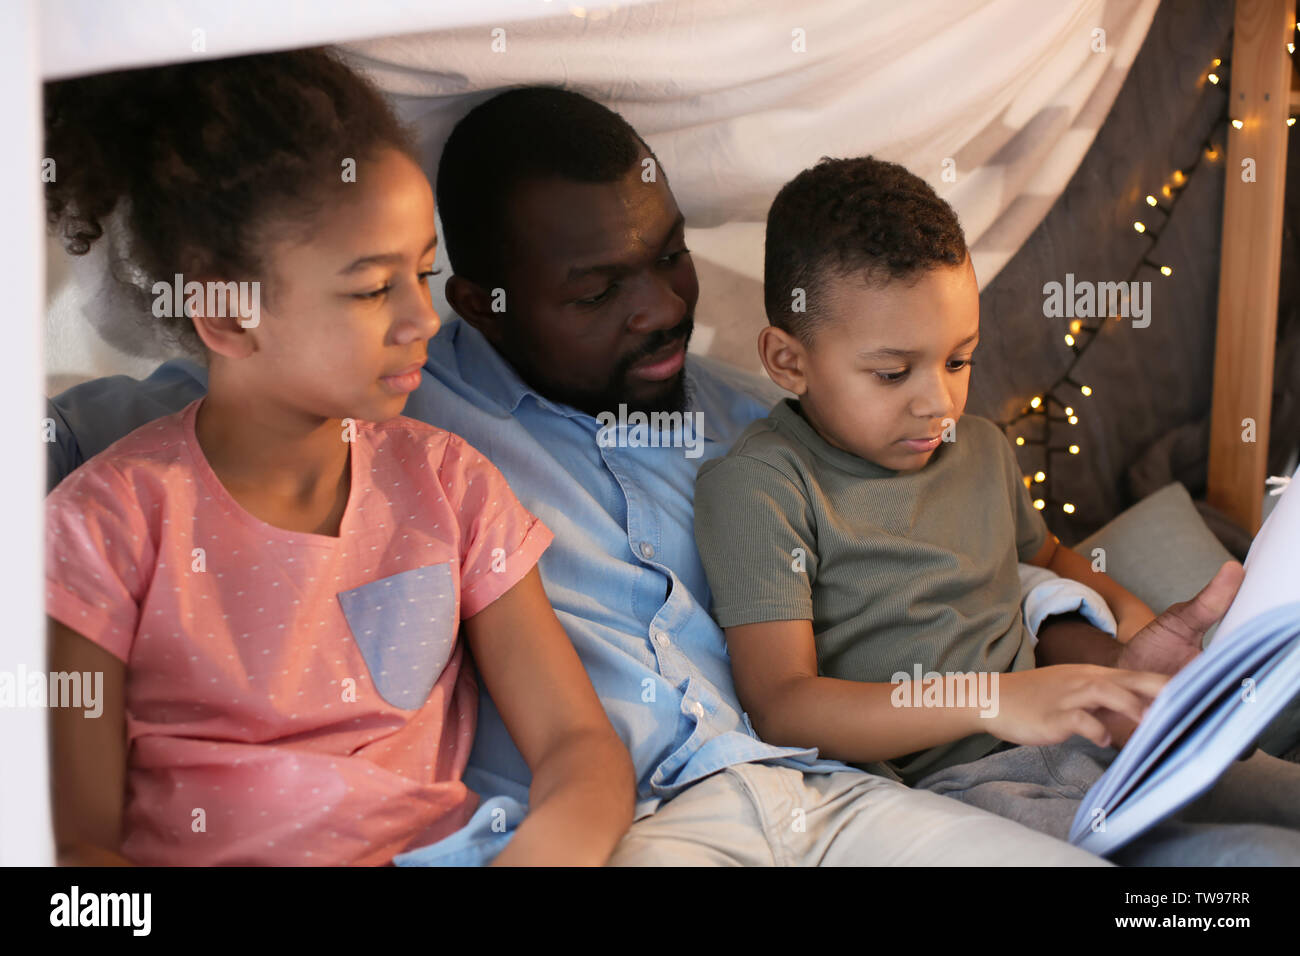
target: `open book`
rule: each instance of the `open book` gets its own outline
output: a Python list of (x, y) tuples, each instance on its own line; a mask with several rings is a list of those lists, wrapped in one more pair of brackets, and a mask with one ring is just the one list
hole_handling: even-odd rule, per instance
[(1300, 480), (1293, 478), (1253, 542), (1245, 564), (1245, 580), (1210, 645), (1168, 682), (1120, 753), (1083, 799), (1070, 831), (1070, 842), (1098, 855), (1110, 854), (1207, 791), (1300, 691)]

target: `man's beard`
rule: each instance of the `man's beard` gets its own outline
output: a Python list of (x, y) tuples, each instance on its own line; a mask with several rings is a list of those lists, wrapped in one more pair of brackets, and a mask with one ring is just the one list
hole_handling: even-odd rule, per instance
[(628, 411), (659, 412), (684, 411), (689, 398), (684, 367), (671, 379), (657, 384), (665, 390), (652, 399), (632, 399), (628, 393), (628, 376), (633, 366), (679, 341), (686, 347), (693, 332), (693, 315), (689, 315), (673, 329), (653, 334), (643, 347), (619, 361), (605, 386), (598, 389), (576, 389), (553, 382), (527, 359), (525, 367), (517, 369), (523, 378), (548, 400), (568, 405), (595, 417), (602, 412), (616, 412), (620, 404), (626, 406)]

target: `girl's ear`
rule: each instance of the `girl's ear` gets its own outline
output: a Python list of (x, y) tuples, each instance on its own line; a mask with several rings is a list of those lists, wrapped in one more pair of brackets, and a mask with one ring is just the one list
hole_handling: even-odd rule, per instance
[(503, 313), (492, 311), (493, 294), (475, 282), (464, 277), (453, 274), (446, 282), (445, 293), (448, 301), (454, 311), (482, 333), (492, 345), (498, 346), (503, 334)]
[(257, 351), (256, 332), (262, 321), (260, 282), (224, 282), (219, 280), (199, 279), (203, 293), (186, 296), (184, 308), (201, 340), (212, 353), (229, 358), (245, 358)]
[(769, 376), (777, 385), (797, 395), (803, 395), (807, 390), (805, 370), (807, 362), (807, 349), (797, 338), (774, 326), (767, 326), (760, 331), (758, 342), (759, 356)]

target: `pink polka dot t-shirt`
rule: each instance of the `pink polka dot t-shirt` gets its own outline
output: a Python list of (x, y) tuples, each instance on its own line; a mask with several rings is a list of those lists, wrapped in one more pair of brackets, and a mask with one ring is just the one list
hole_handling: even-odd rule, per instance
[(466, 823), (478, 802), (461, 781), (476, 725), (477, 684), (459, 634), (461, 621), (484, 609), (526, 575), (552, 540), (551, 532), (519, 503), (496, 468), (458, 436), (403, 416), (380, 424), (358, 422), (350, 450), (351, 489), (337, 537), (279, 529), (252, 516), (221, 485), (197, 443), (194, 426), (200, 398), (179, 412), (143, 426), (75, 470), (46, 501), (47, 612), (127, 663), (128, 788), (121, 853), (142, 864), (371, 864), (440, 839)]

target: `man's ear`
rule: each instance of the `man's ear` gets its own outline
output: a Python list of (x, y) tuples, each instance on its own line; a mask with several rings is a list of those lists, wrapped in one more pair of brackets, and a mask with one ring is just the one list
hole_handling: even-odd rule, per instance
[(781, 329), (769, 325), (761, 330), (758, 341), (759, 356), (770, 378), (779, 386), (797, 395), (803, 395), (807, 390), (806, 375), (807, 349), (798, 339)]
[(462, 276), (452, 274), (446, 282), (445, 293), (448, 301), (454, 311), (482, 333), (494, 347), (498, 345), (503, 333), (502, 323), (505, 313), (493, 310), (494, 293), (485, 289), (477, 283)]

